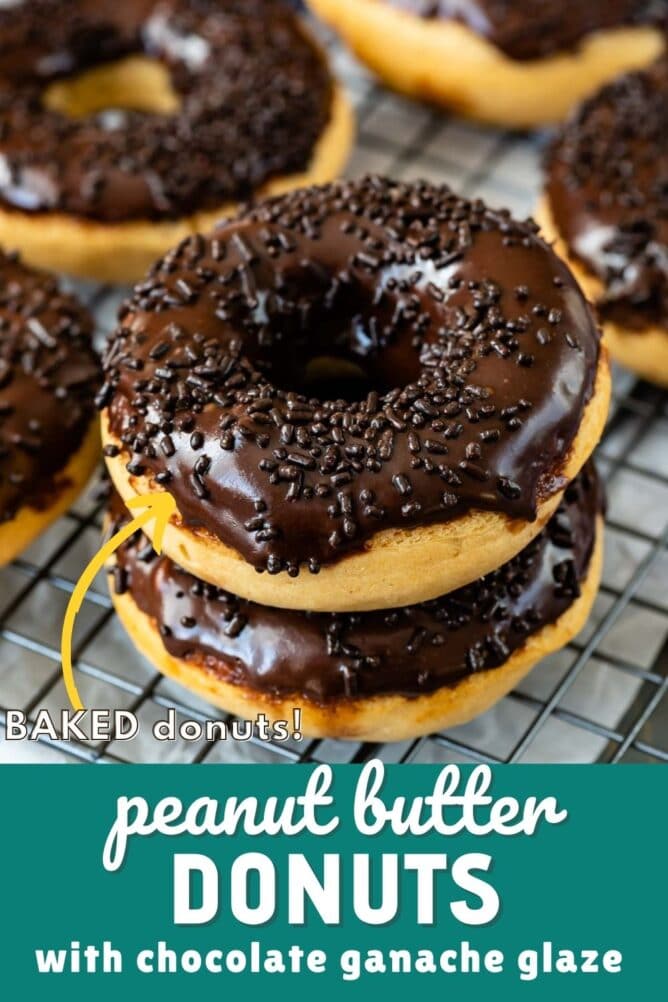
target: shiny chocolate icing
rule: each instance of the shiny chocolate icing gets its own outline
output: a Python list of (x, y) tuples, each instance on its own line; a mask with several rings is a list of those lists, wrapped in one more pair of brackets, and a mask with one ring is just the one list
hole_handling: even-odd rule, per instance
[[(558, 618), (580, 594), (580, 585), (588, 570), (595, 537), (595, 519), (601, 508), (600, 487), (591, 463), (568, 489), (559, 510), (536, 540), (503, 567), (459, 591), (420, 605), (383, 611), (348, 614), (313, 613), (279, 610), (246, 601), (198, 581), (165, 557), (157, 557), (147, 539), (139, 533), (119, 551), (111, 585), (119, 594), (129, 592), (136, 605), (157, 624), (165, 649), (175, 657), (191, 659), (219, 678), (275, 694), (303, 696), (321, 704), (341, 699), (395, 693), (418, 695), (450, 685), (475, 672), (502, 666), (527, 638)], [(116, 528), (128, 517), (118, 496), (111, 505)]]
[(25, 266), (14, 256), (0, 252), (0, 522), (9, 521), (24, 504), (38, 509), (50, 503), (63, 483), (60, 474), (80, 446), (95, 416), (94, 398), (101, 381), (99, 362), (91, 346), (92, 323), (87, 311), (71, 296), (60, 292), (53, 277)]
[[(106, 222), (176, 218), (245, 198), (270, 178), (305, 170), (330, 114), (331, 82), (322, 57), (304, 35), (295, 14), (276, 0), (69, 0), (27, 0), (0, 12), (0, 199), (9, 207), (32, 213), (58, 211)], [(45, 107), (43, 96), (47, 83), (136, 52), (164, 62), (181, 103), (178, 112), (167, 114), (110, 108), (77, 120)]]
[(383, 0), (387, 3), (425, 18), (453, 19), (463, 23), (477, 34), (485, 38), (511, 58), (518, 61), (540, 59), (574, 47), (590, 34), (627, 25), (658, 25), (664, 29), (668, 19), (668, 4), (663, 0), (554, 0), (416, 0)]
[[(534, 227), (427, 182), (398, 183), (371, 177), (293, 193), (252, 209), (209, 236), (189, 238), (162, 260), (123, 308), (104, 360), (106, 381), (99, 398), (131, 474), (149, 476), (173, 493), (185, 524), (213, 533), (260, 570), (297, 574), (304, 564), (316, 573), (322, 562), (336, 561), (381, 530), (443, 522), (479, 508), (533, 520), (538, 502), (564, 486), (561, 470), (592, 393), (600, 347), (591, 312), (569, 271), (539, 238)], [(331, 370), (334, 355), (346, 378), (312, 382), (313, 366)]]
[(604, 292), (597, 306), (603, 318), (615, 321), (627, 328), (640, 330), (657, 325), (668, 329), (668, 63), (664, 59), (646, 71), (623, 76), (584, 104), (568, 123), (552, 145), (547, 160), (549, 206), (558, 231), (567, 244), (570, 252), (604, 283)]

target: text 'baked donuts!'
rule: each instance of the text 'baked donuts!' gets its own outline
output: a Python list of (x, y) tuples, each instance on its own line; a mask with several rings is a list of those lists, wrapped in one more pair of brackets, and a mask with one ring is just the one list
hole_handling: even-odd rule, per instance
[(107, 463), (123, 498), (158, 487), (171, 490), (181, 517), (165, 534), (166, 553), (197, 576), (250, 599), (275, 606), (333, 611), (392, 607), (437, 597), (501, 565), (540, 532), (598, 440), (609, 404), (608, 370), (589, 308), (568, 270), (537, 236), (535, 228), (426, 182), (403, 184), (371, 178), (301, 191), (263, 204), (206, 237), (191, 238), (162, 260), (124, 308), (105, 359), (106, 381), (101, 396)]

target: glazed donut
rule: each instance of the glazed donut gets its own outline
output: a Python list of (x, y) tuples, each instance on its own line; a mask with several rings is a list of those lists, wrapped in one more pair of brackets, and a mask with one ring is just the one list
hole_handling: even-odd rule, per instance
[(337, 177), (352, 141), (352, 116), (346, 99), (329, 74), (326, 59), (293, 13), (275, 0), (68, 0), (33, 0), (0, 11), (0, 240), (19, 249), (30, 263), (98, 280), (121, 282), (138, 280), (154, 260), (188, 234), (207, 229), (249, 197)]
[(91, 317), (72, 296), (59, 292), (55, 278), (25, 267), (15, 255), (0, 253), (0, 566), (9, 562), (73, 502), (88, 481), (101, 454), (94, 401), (101, 381), (100, 365), (91, 345)]
[(508, 127), (524, 128), (562, 121), (577, 102), (620, 73), (645, 66), (665, 51), (664, 31), (668, 8), (664, 0), (592, 0), (564, 5), (560, 0), (473, 0), (467, 4), (457, 0), (307, 0), (310, 5), (389, 86), (412, 96), (429, 100), (476, 119)]
[(585, 104), (566, 125), (549, 150), (545, 196), (537, 212), (548, 239), (554, 241), (597, 308), (610, 352), (617, 360), (641, 376), (668, 387), (668, 63), (661, 61), (649, 70), (618, 79)]
[(167, 487), (179, 509), (163, 540), (166, 553), (196, 576), (264, 605), (322, 611), (351, 611), (414, 604), (446, 593), (502, 565), (540, 532), (599, 439), (609, 404), (609, 370), (589, 308), (567, 268), (536, 235), (536, 228), (427, 182), (401, 183), (372, 177), (292, 193), (251, 209), (207, 237), (190, 238), (161, 261), (123, 309), (104, 361), (106, 379), (99, 400), (108, 470), (123, 499)]
[[(601, 558), (601, 500), (595, 472), (590, 464), (568, 489), (560, 507), (541, 534), (505, 566), (457, 592), (421, 605), (384, 611), (349, 614), (289, 612), (250, 603), (193, 578), (166, 557), (156, 557), (145, 537), (138, 535), (118, 553), (110, 588), (118, 613), (135, 645), (158, 669), (216, 705), (249, 719), (264, 711), (269, 719), (292, 719), (292, 707), (302, 708), (302, 730), (308, 735), (381, 741), (405, 739), (467, 722), (503, 697), (541, 658), (565, 645), (584, 624), (598, 587)], [(121, 502), (116, 498), (115, 518), (128, 519)]]

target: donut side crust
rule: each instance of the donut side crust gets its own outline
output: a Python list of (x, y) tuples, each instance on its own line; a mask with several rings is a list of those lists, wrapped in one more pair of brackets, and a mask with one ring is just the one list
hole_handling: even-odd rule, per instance
[[(179, 220), (162, 222), (138, 221), (108, 224), (56, 212), (32, 215), (2, 206), (0, 210), (0, 244), (20, 250), (25, 261), (35, 266), (98, 281), (124, 284), (139, 280), (154, 262), (183, 239), (197, 232), (207, 232), (221, 219), (234, 215), (239, 203), (231, 202), (214, 209)], [(354, 116), (348, 99), (340, 85), (333, 85), (331, 118), (316, 145), (310, 165), (304, 173), (285, 175), (272, 179), (254, 194), (257, 198), (282, 194), (294, 188), (327, 182), (338, 176), (347, 161), (354, 137)]]
[(562, 121), (577, 102), (622, 72), (646, 66), (663, 52), (666, 46), (659, 31), (650, 27), (628, 27), (591, 34), (572, 52), (562, 53), (538, 60), (515, 62), (480, 35), (456, 21), (424, 19), (376, 0), (307, 0), (313, 11), (344, 38), (361, 60), (396, 90), (449, 107), (474, 119), (510, 127), (525, 128)]
[(49, 505), (38, 509), (24, 504), (12, 519), (0, 525), (0, 567), (8, 564), (24, 550), (76, 501), (91, 477), (100, 459), (100, 437), (98, 423), (94, 420), (77, 452), (72, 455), (67, 463), (55, 477), (54, 494), (53, 499)]
[(598, 515), (595, 543), (586, 576), (581, 586), (581, 594), (557, 620), (530, 636), (502, 667), (487, 670), (467, 676), (455, 685), (444, 687), (432, 693), (413, 697), (392, 694), (353, 700), (341, 700), (325, 705), (315, 703), (298, 694), (276, 697), (246, 685), (230, 683), (219, 677), (196, 658), (181, 659), (170, 655), (164, 647), (155, 623), (137, 606), (129, 592), (121, 595), (112, 594), (112, 600), (121, 621), (137, 649), (163, 674), (214, 705), (238, 716), (251, 719), (263, 712), (269, 720), (291, 720), (294, 707), (302, 709), (302, 731), (307, 736), (379, 742), (404, 740), (464, 724), (489, 709), (515, 687), (539, 661), (565, 646), (578, 634), (587, 620), (599, 587), (603, 554), (603, 519)]
[[(316, 576), (304, 570), (298, 576), (259, 574), (241, 555), (205, 529), (188, 529), (177, 519), (167, 526), (163, 546), (168, 556), (194, 576), (260, 604), (291, 609), (329, 612), (374, 610), (421, 603), (457, 589), (501, 566), (524, 548), (541, 531), (558, 506), (564, 491), (559, 491), (539, 504), (537, 518), (532, 522), (510, 518), (502, 513), (474, 510), (452, 521), (406, 529), (387, 529), (370, 538), (362, 549), (332, 564), (323, 565)], [(579, 429), (560, 474), (568, 483), (575, 478), (601, 438), (607, 417), (611, 388), (607, 351), (602, 348), (592, 397), (585, 408)], [(110, 432), (106, 412), (102, 414), (103, 445), (115, 445), (122, 452), (105, 460), (115, 487), (123, 500), (158, 489), (148, 477), (128, 474), (121, 444)]]
[[(638, 330), (630, 330), (610, 321), (601, 322), (605, 343), (613, 359), (640, 377), (668, 389), (668, 330), (659, 326), (651, 326)], [(544, 194), (533, 215), (541, 228), (543, 237), (552, 245), (555, 251), (568, 265), (588, 298), (595, 307), (604, 294), (604, 286), (600, 279), (591, 273), (582, 262), (571, 254), (567, 244), (559, 232), (550, 207), (548, 197)]]

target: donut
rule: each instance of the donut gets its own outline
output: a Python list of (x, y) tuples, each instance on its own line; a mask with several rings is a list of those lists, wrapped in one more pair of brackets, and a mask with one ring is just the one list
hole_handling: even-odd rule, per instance
[(208, 228), (250, 198), (336, 177), (345, 160), (352, 141), (352, 115), (345, 96), (330, 76), (326, 59), (291, 9), (275, 0), (52, 0), (33, 0), (0, 9), (0, 241), (19, 249), (29, 263), (96, 280), (127, 283), (141, 278), (152, 262), (187, 235)]
[(649, 69), (620, 78), (583, 104), (552, 143), (547, 157), (545, 194), (537, 213), (546, 234), (569, 264), (597, 309), (611, 356), (641, 376), (668, 387), (668, 64), (664, 59)]
[(94, 401), (101, 382), (100, 363), (91, 346), (92, 323), (89, 315), (73, 296), (60, 292), (54, 277), (27, 267), (14, 255), (0, 252), (0, 566), (10, 562), (74, 501), (90, 477), (100, 456), (99, 431)]
[[(306, 735), (379, 741), (400, 740), (462, 724), (483, 712), (513, 688), (539, 660), (569, 642), (585, 622), (597, 591), (601, 561), (601, 497), (594, 469), (590, 463), (566, 491), (559, 508), (538, 537), (500, 569), (454, 593), (416, 606), (367, 613), (313, 613), (281, 610), (248, 602), (194, 578), (165, 556), (157, 557), (146, 537), (137, 534), (119, 552), (110, 579), (113, 602), (132, 641), (158, 670), (226, 711), (251, 719), (263, 712), (270, 720), (293, 720), (292, 707), (302, 708), (302, 729)], [(128, 517), (118, 497), (112, 504), (114, 529)]]
[(504, 564), (541, 531), (600, 437), (609, 404), (609, 369), (592, 313), (569, 271), (537, 234), (536, 227), (428, 182), (397, 183), (378, 176), (293, 192), (248, 210), (207, 236), (191, 237), (164, 257), (124, 306), (104, 359), (105, 381), (100, 394), (104, 450), (110, 475), (124, 500), (162, 488), (171, 491), (178, 509), (163, 538), (166, 553), (195, 576), (260, 604), (313, 611), (357, 611), (416, 604), (453, 590)]
[(665, 26), (668, 8), (664, 0), (599, 0), (565, 4), (559, 0), (473, 0), (464, 4), (459, 0), (308, 0), (309, 6), (349, 44), (358, 56), (388, 85), (411, 96), (426, 99), (475, 119), (512, 128), (527, 128), (562, 121), (577, 102), (620, 73), (644, 67), (665, 51)]

